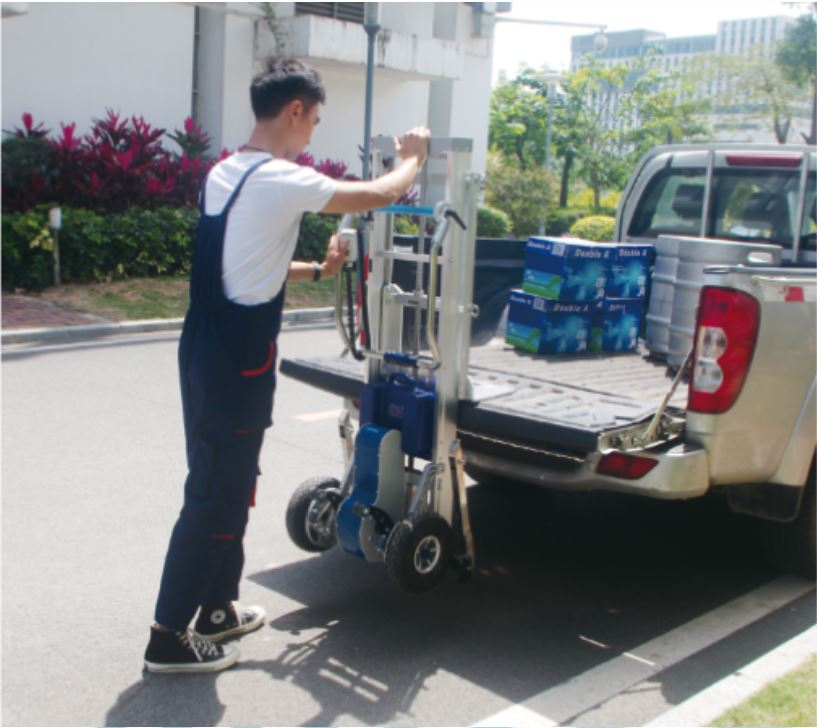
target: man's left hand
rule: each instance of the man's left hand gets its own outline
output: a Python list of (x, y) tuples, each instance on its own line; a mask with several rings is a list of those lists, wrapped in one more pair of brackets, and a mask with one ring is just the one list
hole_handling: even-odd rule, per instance
[(321, 277), (331, 277), (337, 274), (342, 267), (346, 258), (347, 248), (347, 242), (341, 240), (339, 235), (335, 234), (330, 239), (325, 258), (321, 266), (322, 270)]

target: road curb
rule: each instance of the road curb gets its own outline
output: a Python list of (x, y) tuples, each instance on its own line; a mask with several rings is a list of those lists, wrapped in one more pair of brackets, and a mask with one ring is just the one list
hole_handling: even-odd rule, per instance
[(811, 628), (747, 665), (649, 722), (644, 727), (708, 726), (723, 713), (737, 706), (768, 685), (798, 667), (817, 651), (817, 626)]
[[(1, 345), (41, 342), (60, 343), (82, 341), (108, 336), (181, 330), (184, 318), (178, 318), (83, 325), (70, 325), (53, 327), (33, 328), (2, 331)], [(334, 314), (334, 307), (315, 309), (299, 309), (282, 312), (282, 321), (292, 326), (303, 325), (331, 319)]]

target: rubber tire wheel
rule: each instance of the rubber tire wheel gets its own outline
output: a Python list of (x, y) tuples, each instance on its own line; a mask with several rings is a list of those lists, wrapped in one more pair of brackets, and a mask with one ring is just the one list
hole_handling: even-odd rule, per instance
[[(385, 567), (390, 578), (406, 592), (421, 592), (429, 590), (439, 584), (445, 575), (451, 556), (451, 528), (441, 516), (431, 512), (414, 512), (396, 524), (389, 536), (385, 551)], [(417, 552), (423, 545), (430, 546), (434, 549), (430, 555), (432, 563), (423, 567), (417, 565), (415, 556), (422, 558)]]
[(788, 523), (765, 522), (761, 524), (763, 529), (762, 540), (767, 559), (774, 565), (786, 571), (814, 580), (816, 575), (817, 525), (817, 490), (815, 464), (812, 464), (801, 502), (800, 510), (796, 519)]
[(286, 510), (286, 526), (290, 539), (300, 548), (309, 552), (323, 552), (333, 547), (337, 541), (336, 534), (333, 539), (319, 542), (310, 536), (306, 526), (306, 520), (309, 508), (319, 491), (331, 489), (339, 491), (340, 483), (336, 478), (324, 477), (317, 477), (306, 481), (297, 488), (291, 497)]

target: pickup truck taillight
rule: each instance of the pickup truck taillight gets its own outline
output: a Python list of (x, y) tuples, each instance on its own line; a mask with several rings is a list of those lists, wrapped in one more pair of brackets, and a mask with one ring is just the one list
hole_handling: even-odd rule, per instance
[(719, 414), (731, 408), (741, 391), (753, 357), (759, 324), (760, 310), (757, 300), (748, 294), (732, 289), (707, 286), (701, 290), (692, 362), (693, 372), (689, 388), (688, 409), (695, 412)]
[(602, 456), (597, 466), (597, 472), (604, 475), (631, 480), (640, 479), (658, 465), (658, 461), (647, 457), (616, 451), (612, 451)]

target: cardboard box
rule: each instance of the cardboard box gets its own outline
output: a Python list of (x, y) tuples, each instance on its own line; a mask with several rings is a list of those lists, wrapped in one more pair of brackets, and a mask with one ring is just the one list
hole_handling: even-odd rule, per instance
[(533, 237), (528, 240), (526, 248), (525, 267), (523, 278), (523, 291), (552, 300), (579, 302), (602, 300), (605, 295), (605, 289), (615, 256), (615, 246), (577, 239), (554, 239)]
[(623, 243), (615, 246), (615, 255), (607, 281), (605, 297), (612, 299), (643, 299), (647, 297), (651, 266), (655, 255), (654, 246), (647, 244), (629, 244)]
[(639, 336), (646, 306), (644, 299), (607, 299), (602, 306), (603, 336), (602, 347), (605, 352), (633, 351), (637, 349)]
[(602, 341), (601, 310), (602, 304), (598, 302), (576, 302), (554, 301), (522, 291), (516, 290), (510, 294), (506, 341), (513, 346), (538, 354), (582, 353), (601, 350)]

